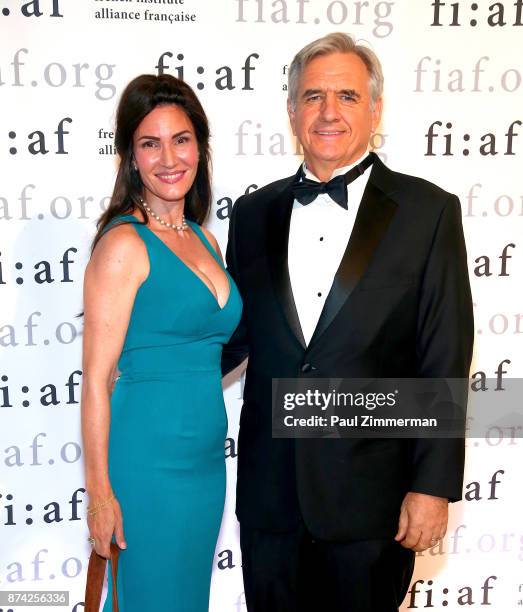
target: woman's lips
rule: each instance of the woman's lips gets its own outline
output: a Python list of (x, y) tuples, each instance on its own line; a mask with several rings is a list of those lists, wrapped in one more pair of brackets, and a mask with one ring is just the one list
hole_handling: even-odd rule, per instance
[(185, 171), (179, 171), (177, 172), (157, 174), (156, 173), (156, 177), (162, 182), (168, 184), (174, 184), (178, 182), (184, 177)]

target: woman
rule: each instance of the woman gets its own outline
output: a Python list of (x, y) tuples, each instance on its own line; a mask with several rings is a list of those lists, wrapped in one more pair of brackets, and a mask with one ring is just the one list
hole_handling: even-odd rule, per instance
[[(227, 425), (221, 385), (220, 353), (240, 319), (241, 303), (237, 287), (225, 271), (215, 238), (200, 226), (211, 205), (209, 170), (209, 130), (205, 113), (190, 86), (171, 76), (141, 75), (128, 85), (118, 106), (115, 142), (121, 160), (111, 202), (99, 222), (91, 257), (85, 273), (82, 419), (87, 491), (89, 495), (88, 527), (97, 553), (108, 558), (111, 538), (121, 547), (117, 588), (120, 611), (203, 612), (207, 610), (213, 557), (223, 509), (225, 490), (224, 443)], [(109, 591), (103, 611), (112, 611), (110, 576)]]

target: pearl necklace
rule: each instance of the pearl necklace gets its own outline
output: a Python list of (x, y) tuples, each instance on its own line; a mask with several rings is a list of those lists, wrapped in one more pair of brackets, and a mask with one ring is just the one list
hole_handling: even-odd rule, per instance
[(186, 222), (184, 213), (182, 216), (182, 224), (180, 225), (172, 224), (165, 221), (151, 209), (143, 199), (139, 199), (141, 203), (149, 214), (162, 225), (176, 231), (182, 231), (187, 230), (189, 226)]

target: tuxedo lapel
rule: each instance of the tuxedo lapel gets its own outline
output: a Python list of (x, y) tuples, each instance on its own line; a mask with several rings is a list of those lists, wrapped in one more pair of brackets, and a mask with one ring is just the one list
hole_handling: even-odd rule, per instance
[(352, 292), (368, 267), (375, 252), (381, 242), (394, 215), (397, 205), (391, 197), (394, 187), (390, 171), (376, 158), (365, 190), (358, 211), (353, 229), (345, 251), (335, 276), (333, 282), (309, 345), (310, 347), (324, 333)]
[(269, 209), (267, 231), (267, 249), (269, 268), (277, 300), (281, 306), (290, 328), (304, 349), (306, 344), (300, 323), (291, 286), (288, 265), (288, 244), (290, 221), (294, 199), (292, 188), (295, 177), (292, 177), (282, 192), (274, 198)]

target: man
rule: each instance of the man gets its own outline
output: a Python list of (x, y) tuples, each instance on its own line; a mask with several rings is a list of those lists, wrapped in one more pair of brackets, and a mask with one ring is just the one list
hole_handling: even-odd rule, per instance
[(246, 599), (249, 612), (285, 612), (313, 610), (363, 612), (396, 612), (406, 593), (413, 570), (414, 553), (434, 545), (446, 532), (448, 502), (461, 499), (464, 458), (463, 439), (273, 439), (271, 433), (272, 378), (312, 377), (357, 378), (468, 378), (473, 340), (472, 307), (458, 198), (423, 180), (389, 170), (367, 147), (381, 117), (383, 79), (379, 62), (372, 50), (356, 45), (350, 37), (337, 32), (311, 43), (298, 53), (290, 66), (288, 112), (293, 131), (303, 147), (305, 161), (295, 176), (277, 181), (237, 200), (230, 221), (227, 263), (245, 301), (242, 322), (224, 353), (223, 368), (225, 373), (249, 354), (239, 438), (237, 501)]

